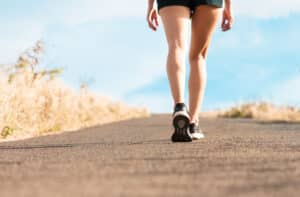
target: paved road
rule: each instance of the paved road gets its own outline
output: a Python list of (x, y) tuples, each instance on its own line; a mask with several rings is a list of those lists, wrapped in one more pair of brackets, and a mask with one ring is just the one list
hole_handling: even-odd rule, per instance
[(300, 124), (288, 124), (282, 123), (266, 124), (250, 120), (243, 120), (202, 118), (201, 122), (207, 137), (201, 141), (183, 144), (179, 143), (174, 144), (168, 141), (172, 132), (170, 124), (170, 115), (158, 114), (146, 119), (139, 119), (110, 124), (58, 135), (47, 136), (15, 142), (0, 143), (0, 197), (35, 196), (51, 197), (62, 196), (95, 196), (99, 197), (122, 196), (160, 196), (164, 197), (185, 196), (247, 196), (251, 197), (270, 196), (274, 197), (279, 196), (298, 197), (300, 193)]

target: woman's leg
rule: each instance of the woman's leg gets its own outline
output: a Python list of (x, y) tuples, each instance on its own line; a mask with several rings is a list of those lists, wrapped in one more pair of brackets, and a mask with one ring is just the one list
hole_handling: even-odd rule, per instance
[(165, 32), (168, 44), (168, 51), (167, 64), (166, 66), (168, 78), (174, 102), (174, 106), (177, 103), (183, 103), (184, 101), (185, 72), (185, 56), (190, 23), (190, 8), (183, 6), (169, 6), (163, 8), (159, 11), (164, 27)]
[(189, 98), (190, 120), (192, 122), (198, 122), (199, 114), (204, 94), (206, 83), (206, 63), (207, 51), (214, 31), (219, 17), (221, 13), (221, 9), (212, 6), (202, 5), (196, 7), (194, 14), (192, 18), (192, 29), (191, 46), (189, 56), (190, 66), (189, 89)]

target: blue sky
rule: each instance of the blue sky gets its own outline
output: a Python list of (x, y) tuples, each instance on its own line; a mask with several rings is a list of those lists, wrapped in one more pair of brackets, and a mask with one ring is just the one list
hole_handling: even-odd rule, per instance
[[(9, 0), (3, 0), (0, 4), (0, 63), (12, 63), (20, 52), (32, 45), (37, 40), (42, 39), (46, 46), (46, 53), (43, 62), (45, 67), (64, 67), (65, 71), (61, 77), (66, 83), (75, 88), (82, 82), (88, 83), (90, 89), (99, 93), (110, 97), (114, 100), (122, 100), (132, 105), (141, 105), (146, 106), (153, 112), (170, 112), (172, 108), (172, 101), (165, 70), (165, 58), (167, 51), (164, 34), (161, 24), (159, 31), (154, 33), (148, 29), (145, 19), (146, 0), (131, 0), (129, 5), (124, 0), (117, 3), (100, 0), (88, 0), (84, 1), (74, 0), (29, 0), (25, 1)], [(300, 48), (300, 1), (293, 0), (279, 1), (280, 0), (252, 1), (241, 0), (234, 2), (235, 21), (234, 28), (230, 32), (224, 33), (217, 29), (209, 52), (207, 67), (208, 73), (208, 81), (202, 110), (208, 110), (230, 106), (241, 102), (257, 100), (269, 100), (275, 103), (295, 105), (300, 105), (300, 58), (299, 54)], [(187, 78), (189, 69), (187, 62)], [(186, 101), (188, 97), (186, 88)]]

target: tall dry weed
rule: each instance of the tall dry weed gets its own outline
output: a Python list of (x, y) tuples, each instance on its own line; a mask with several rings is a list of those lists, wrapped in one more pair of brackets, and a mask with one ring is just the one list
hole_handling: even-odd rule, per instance
[(220, 111), (217, 115), (221, 117), (236, 118), (250, 118), (267, 121), (275, 121), (296, 122), (300, 122), (300, 109), (296, 107), (290, 106), (281, 106), (273, 104), (269, 102), (266, 102), (263, 101), (259, 102), (250, 102), (235, 106), (229, 109)]
[(21, 55), (15, 64), (11, 65), (2, 65), (0, 73), (0, 104), (1, 108), (0, 115), (0, 129), (2, 139), (18, 139), (65, 131), (75, 130), (95, 125), (139, 117), (145, 117), (149, 116), (148, 110), (144, 108), (130, 107), (122, 102), (113, 102), (107, 97), (90, 92), (83, 84), (78, 92), (64, 84), (64, 82), (57, 77), (63, 70), (59, 68), (50, 70), (42, 69), (38, 70), (39, 64), (39, 59), (43, 52), (43, 43), (39, 41), (34, 47), (27, 50)]

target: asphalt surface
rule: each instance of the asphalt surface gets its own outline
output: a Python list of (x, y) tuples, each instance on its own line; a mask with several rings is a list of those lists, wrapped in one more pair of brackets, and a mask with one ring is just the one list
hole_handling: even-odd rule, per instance
[(252, 120), (201, 118), (200, 122), (207, 137), (200, 141), (189, 143), (170, 143), (170, 137), (172, 132), (171, 121), (171, 115), (157, 114), (149, 118), (124, 121), (66, 133), (35, 138), (20, 141), (0, 143), (0, 196), (26, 196), (30, 197), (39, 196), (47, 197), (66, 196), (101, 196), (105, 197), (116, 196), (160, 196), (164, 197), (185, 196), (250, 196), (295, 197), (300, 195), (300, 124), (274, 123), (263, 123)]

